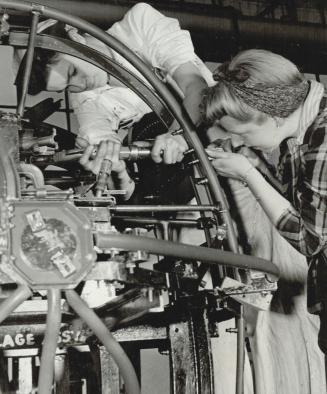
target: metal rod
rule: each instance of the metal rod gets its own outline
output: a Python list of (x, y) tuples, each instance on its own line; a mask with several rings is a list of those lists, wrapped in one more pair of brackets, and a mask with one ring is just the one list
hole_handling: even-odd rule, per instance
[(15, 291), (7, 298), (3, 301), (1, 302), (0, 307), (0, 323), (4, 321), (18, 306), (30, 297), (32, 296), (32, 292), (31, 291), (27, 285), (19, 285)]
[(64, 92), (65, 102), (65, 110), (66, 120), (67, 128), (68, 132), (71, 132), (71, 120), (70, 115), (72, 111), (70, 109), (69, 93), (67, 89), (66, 88)]
[(39, 18), (39, 12), (33, 11), (32, 21), (27, 50), (26, 57), (26, 61), (22, 85), (22, 90), (17, 109), (17, 114), (21, 117), (23, 116), (24, 112), (26, 99), (28, 91), (28, 87), (33, 63), (34, 52), (35, 40)]
[(272, 274), (278, 277), (279, 273), (278, 267), (270, 261), (255, 257), (246, 255), (242, 255), (217, 249), (191, 245), (182, 243), (177, 243), (170, 241), (165, 241), (151, 238), (124, 234), (104, 233), (97, 233), (95, 236), (96, 240), (96, 244), (99, 248), (108, 250), (113, 249), (132, 251), (144, 250), (150, 253), (181, 259), (201, 261), (209, 264), (230, 266), (236, 268), (250, 269)]
[(111, 333), (94, 311), (90, 309), (74, 290), (65, 291), (66, 298), (69, 304), (84, 321), (103, 344), (116, 362), (119, 368), (125, 384), (127, 394), (141, 394), (139, 384), (135, 370), (131, 362), (120, 345), (115, 339)]
[(164, 206), (158, 205), (140, 205), (136, 206), (130, 205), (122, 205), (120, 206), (115, 206), (107, 208), (112, 212), (172, 212), (176, 211), (187, 212), (196, 212), (211, 211), (215, 211), (219, 212), (218, 208), (212, 205), (168, 205)]
[[(15, 105), (10, 105), (0, 104), (0, 108), (7, 109), (15, 109), (18, 107)], [(66, 111), (65, 109), (61, 109), (61, 108), (56, 111), (57, 112), (65, 113)], [(26, 109), (34, 108), (32, 107), (27, 107), (25, 106)], [(73, 110), (70, 110), (70, 113), (73, 113)]]
[[(162, 221), (161, 219), (135, 217), (113, 216), (111, 221), (118, 221), (131, 224), (148, 225), (161, 225)], [(168, 224), (171, 226), (181, 226), (194, 227), (198, 225), (200, 223), (196, 220), (188, 219), (183, 219), (179, 220), (177, 219), (175, 220), (165, 220), (170, 223)]]
[(52, 389), (54, 374), (54, 367), (56, 351), (61, 323), (61, 289), (51, 289), (47, 291), (48, 303), (48, 312), (46, 322), (46, 327), (42, 352), (38, 382), (38, 394), (52, 394)]
[(244, 371), (245, 349), (245, 329), (244, 312), (244, 308), (242, 304), (238, 305), (240, 306), (239, 314), (236, 318), (237, 326), (237, 354), (236, 377), (236, 394), (244, 394)]

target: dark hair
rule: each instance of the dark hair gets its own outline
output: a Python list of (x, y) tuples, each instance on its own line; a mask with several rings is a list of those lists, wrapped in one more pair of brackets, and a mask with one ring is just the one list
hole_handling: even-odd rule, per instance
[[(32, 69), (28, 89), (28, 94), (35, 95), (46, 89), (47, 82), (48, 76), (48, 65), (54, 62), (57, 54), (57, 52), (50, 50), (38, 48), (35, 48), (34, 52), (34, 56)], [(62, 22), (58, 22), (41, 32), (43, 34), (64, 38), (69, 38), (65, 29), (65, 24)], [(19, 66), (15, 82), (18, 97), (21, 96), (24, 71), (26, 63), (26, 54), (25, 54)]]

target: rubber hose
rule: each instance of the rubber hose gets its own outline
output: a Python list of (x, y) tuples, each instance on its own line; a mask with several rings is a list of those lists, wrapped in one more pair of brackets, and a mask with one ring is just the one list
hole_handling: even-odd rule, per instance
[(132, 251), (143, 250), (150, 253), (183, 259), (192, 260), (196, 260), (215, 265), (219, 264), (236, 268), (250, 269), (260, 271), (278, 276), (279, 272), (278, 267), (270, 261), (255, 257), (242, 254), (237, 254), (217, 249), (191, 245), (187, 244), (161, 240), (138, 236), (124, 234), (104, 233), (98, 233), (96, 236), (96, 245), (102, 249), (118, 249)]
[(54, 367), (56, 351), (61, 323), (61, 289), (51, 289), (47, 291), (48, 297), (48, 312), (46, 322), (46, 326), (40, 366), (38, 382), (38, 394), (51, 394), (54, 376)]
[(32, 293), (28, 286), (24, 285), (19, 285), (12, 295), (11, 295), (2, 302), (1, 301), (0, 308), (0, 323), (6, 319), (17, 307), (32, 295)]
[(122, 348), (105, 325), (92, 309), (90, 309), (74, 290), (66, 290), (65, 293), (67, 301), (72, 308), (85, 322), (102, 343), (118, 365), (121, 374), (125, 384), (127, 394), (140, 394), (141, 392), (137, 376), (134, 368), (131, 362)]

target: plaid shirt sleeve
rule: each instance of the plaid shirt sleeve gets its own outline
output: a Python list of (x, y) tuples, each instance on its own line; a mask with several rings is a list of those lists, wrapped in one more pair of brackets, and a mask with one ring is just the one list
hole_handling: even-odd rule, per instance
[(295, 192), (297, 199), (297, 209), (293, 204), (282, 214), (276, 226), (282, 236), (300, 252), (305, 255), (310, 256), (314, 255), (321, 251), (327, 244), (327, 128), (325, 124), (324, 127), (308, 130), (303, 146), (301, 162), (301, 173), (298, 178), (297, 186)]

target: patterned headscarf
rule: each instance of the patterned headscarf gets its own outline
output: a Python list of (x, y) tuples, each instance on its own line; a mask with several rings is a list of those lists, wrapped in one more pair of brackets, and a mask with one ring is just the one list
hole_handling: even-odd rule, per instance
[(262, 83), (253, 83), (248, 81), (250, 74), (241, 67), (229, 71), (229, 61), (219, 66), (213, 73), (213, 77), (215, 81), (223, 83), (241, 100), (251, 107), (271, 116), (274, 117), (286, 118), (296, 110), (304, 100), (308, 93), (309, 89), (309, 85), (308, 81), (304, 80), (295, 85), (269, 85)]

